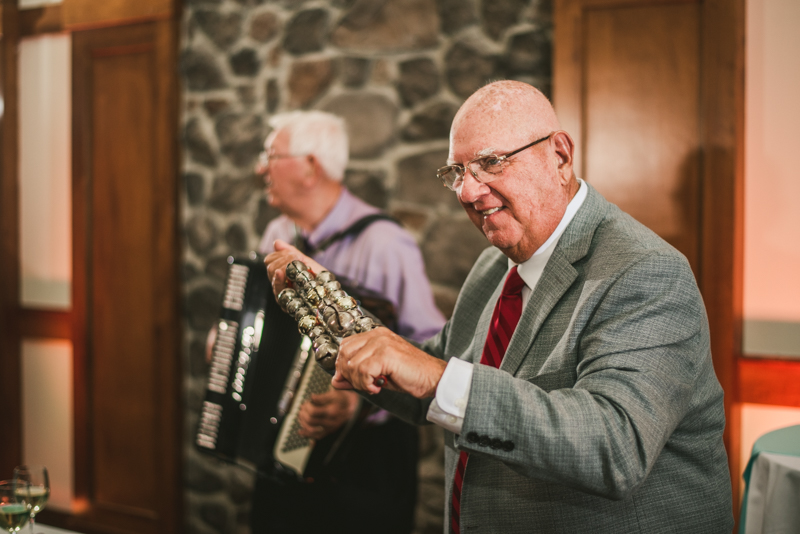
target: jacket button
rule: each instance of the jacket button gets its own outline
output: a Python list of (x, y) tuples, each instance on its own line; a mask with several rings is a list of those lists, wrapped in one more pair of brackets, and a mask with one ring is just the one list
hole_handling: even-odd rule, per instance
[(504, 441), (502, 446), (504, 451), (509, 452), (513, 451), (515, 447), (514, 443), (512, 441), (508, 440), (509, 441)]
[(489, 446), (491, 442), (491, 437), (490, 439), (488, 435), (481, 435), (478, 444), (483, 447), (485, 447)]
[(477, 443), (479, 440), (479, 435), (475, 432), (469, 432), (466, 437), (468, 442), (471, 443)]
[(491, 442), (490, 447), (495, 450), (500, 450), (503, 446), (503, 442), (500, 438), (496, 438), (491, 440)]

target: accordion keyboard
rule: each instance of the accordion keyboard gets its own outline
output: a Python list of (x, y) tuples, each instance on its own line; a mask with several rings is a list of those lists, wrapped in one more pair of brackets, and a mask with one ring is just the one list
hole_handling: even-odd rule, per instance
[(302, 376), (298, 387), (291, 396), (293, 401), (284, 421), (273, 451), (274, 458), (285, 466), (290, 468), (299, 474), (303, 473), (314, 444), (312, 440), (299, 435), (300, 425), (298, 418), (299, 411), (302, 404), (314, 394), (321, 393), (329, 390), (331, 380), (330, 375), (315, 362), (313, 357), (308, 358), (311, 347), (311, 341), (306, 336), (301, 344), (298, 354), (298, 362), (303, 362)]
[[(314, 394), (323, 393), (329, 389), (331, 380), (330, 375), (314, 363), (312, 363), (310, 372), (311, 376), (308, 382), (305, 390), (300, 392), (299, 404), (301, 405)], [(300, 425), (299, 421), (296, 417), (293, 421), (285, 441), (282, 443), (281, 452), (286, 452), (311, 445), (309, 439), (299, 435)]]
[(212, 359), (209, 372), (207, 387), (210, 390), (225, 395), (227, 391), (228, 382), (236, 344), (239, 324), (235, 321), (223, 320), (218, 323), (218, 330), (217, 337), (212, 352)]

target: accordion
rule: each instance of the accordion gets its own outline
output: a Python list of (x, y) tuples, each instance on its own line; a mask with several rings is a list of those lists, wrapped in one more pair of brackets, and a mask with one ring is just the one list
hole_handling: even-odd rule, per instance
[[(201, 451), (254, 470), (266, 467), (287, 470), (301, 477), (315, 445), (312, 440), (299, 435), (300, 426), (297, 417), (300, 406), (313, 394), (327, 391), (330, 387), (330, 376), (314, 361), (310, 340), (299, 333), (295, 320), (282, 311), (275, 299), (262, 257), (252, 252), (248, 258), (228, 258), (229, 267), (211, 360), (206, 389), (194, 444)], [(388, 326), (394, 326), (395, 316), (392, 304), (373, 293), (353, 288), (345, 283), (343, 287)], [(329, 450), (323, 453), (328, 457), (334, 454), (348, 430), (348, 425), (332, 438), (323, 440)]]

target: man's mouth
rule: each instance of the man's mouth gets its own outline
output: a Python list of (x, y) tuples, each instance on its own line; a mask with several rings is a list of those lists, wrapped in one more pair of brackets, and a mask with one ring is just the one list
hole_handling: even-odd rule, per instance
[(479, 212), (482, 216), (487, 217), (494, 213), (504, 208), (501, 206), (485, 210), (480, 210)]

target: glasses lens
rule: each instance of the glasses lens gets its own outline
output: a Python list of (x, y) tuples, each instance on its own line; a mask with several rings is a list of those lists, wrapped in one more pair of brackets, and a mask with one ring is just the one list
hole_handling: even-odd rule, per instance
[(437, 172), (437, 174), (445, 186), (454, 190), (461, 181), (463, 174), (461, 168), (456, 166), (441, 167)]
[(477, 170), (479, 169), (484, 173), (491, 175), (501, 174), (507, 165), (507, 161), (505, 157), (499, 157), (495, 155), (491, 155), (476, 160), (471, 163), (471, 170)]

